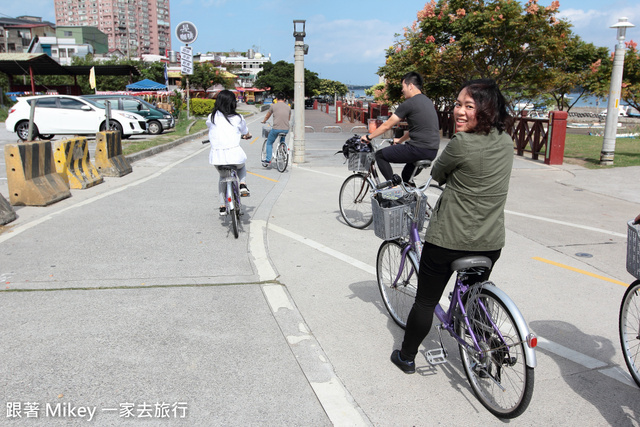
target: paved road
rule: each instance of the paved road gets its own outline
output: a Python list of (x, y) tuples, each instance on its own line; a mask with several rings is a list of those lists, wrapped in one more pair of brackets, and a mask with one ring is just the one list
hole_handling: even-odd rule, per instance
[[(247, 142), (250, 198), (246, 199), (241, 238), (234, 239), (226, 222), (217, 217), (216, 173), (207, 163), (207, 147), (196, 140), (135, 163), (133, 173), (86, 190), (72, 191), (72, 197), (45, 208), (17, 207), (19, 218), (0, 234), (0, 274), (5, 288), (0, 299), (2, 314), (0, 386), (4, 403), (38, 402), (40, 425), (65, 425), (69, 418), (47, 416), (46, 408), (66, 404), (95, 408), (95, 425), (140, 425), (147, 405), (155, 409), (165, 403), (174, 411), (154, 413), (148, 424), (156, 425), (164, 413), (169, 425), (502, 425), (475, 400), (465, 379), (454, 343), (445, 337), (451, 363), (431, 368), (425, 360), (418, 358), (418, 375), (404, 375), (387, 360), (392, 350), (400, 344), (403, 332), (388, 318), (376, 288), (374, 259), (380, 242), (370, 230), (352, 230), (341, 221), (337, 203), (338, 188), (348, 173), (341, 157), (332, 155), (350, 134), (306, 134), (306, 162), (282, 173), (259, 166), (260, 139)], [(635, 385), (630, 384), (619, 349), (617, 326), (618, 307), (626, 284), (633, 279), (624, 269), (626, 221), (640, 213), (639, 168), (592, 171), (573, 166), (551, 167), (517, 157), (507, 207), (507, 245), (492, 277), (513, 299), (540, 338), (534, 397), (528, 411), (511, 425), (640, 425)], [(261, 114), (249, 119), (251, 133), (259, 135)], [(127, 402), (134, 406), (132, 418), (119, 413)], [(426, 349), (437, 346), (435, 332), (424, 342)], [(3, 421), (27, 425), (38, 421), (24, 418)]]

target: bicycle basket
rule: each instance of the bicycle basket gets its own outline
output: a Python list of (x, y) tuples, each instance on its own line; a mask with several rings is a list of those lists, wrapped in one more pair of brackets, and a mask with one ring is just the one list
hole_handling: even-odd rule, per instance
[(632, 220), (628, 222), (627, 259), (626, 257), (627, 271), (632, 275), (638, 279), (640, 279), (640, 225), (634, 225)]
[(269, 125), (263, 125), (262, 128), (262, 137), (266, 138), (268, 137), (271, 130), (271, 126)]
[[(411, 219), (409, 215), (414, 213), (416, 205), (415, 195), (410, 195), (401, 199), (395, 200), (384, 200), (380, 201), (374, 195), (371, 199), (375, 235), (384, 240), (394, 240), (399, 238), (408, 236), (411, 228)], [(418, 230), (421, 230), (424, 224), (425, 216), (425, 209), (420, 209), (417, 222)], [(426, 201), (426, 196), (422, 195), (422, 207)]]
[(366, 152), (354, 152), (349, 154), (348, 165), (348, 170), (356, 172), (368, 172), (370, 168), (374, 158), (374, 154)]

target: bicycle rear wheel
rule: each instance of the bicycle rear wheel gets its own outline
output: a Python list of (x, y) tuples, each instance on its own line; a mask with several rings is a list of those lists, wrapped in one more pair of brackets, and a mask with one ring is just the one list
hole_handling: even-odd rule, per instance
[(237, 185), (235, 182), (232, 186), (232, 200), (228, 205), (233, 208), (228, 210), (229, 214), (231, 218), (233, 233), (236, 240), (239, 236), (239, 219), (240, 213), (239, 204), (237, 200)]
[(418, 277), (418, 266), (414, 258), (407, 255), (403, 261), (402, 254), (406, 244), (401, 244), (397, 241), (384, 241), (380, 247), (378, 252), (376, 265), (378, 286), (385, 306), (393, 320), (402, 328), (405, 329), (408, 316), (414, 303), (417, 289)]
[(619, 332), (621, 345), (625, 361), (631, 375), (638, 386), (640, 387), (640, 280), (635, 280), (627, 289), (623, 297), (620, 309), (619, 320)]
[(276, 153), (276, 164), (278, 171), (282, 173), (286, 170), (288, 164), (289, 156), (287, 148), (284, 143), (279, 143)]
[[(501, 299), (485, 287), (479, 290), (474, 284), (464, 298), (467, 313), (472, 330), (477, 339), (482, 351), (477, 353), (460, 344), (459, 347), (461, 359), (466, 375), (477, 398), (494, 415), (501, 418), (514, 418), (523, 413), (529, 405), (533, 393), (534, 369), (526, 365), (524, 343), (521, 339), (522, 334), (511, 313)], [(473, 348), (472, 339), (464, 321), (458, 318), (456, 322), (456, 332)]]
[(348, 177), (342, 184), (339, 195), (339, 205), (341, 214), (347, 224), (353, 228), (362, 229), (366, 228), (372, 223), (373, 219), (370, 197), (371, 186), (364, 176), (356, 173)]

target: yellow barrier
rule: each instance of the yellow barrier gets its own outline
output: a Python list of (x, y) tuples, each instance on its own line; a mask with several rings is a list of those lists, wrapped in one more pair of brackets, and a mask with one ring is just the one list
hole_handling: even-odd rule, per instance
[(15, 220), (17, 216), (10, 203), (6, 200), (2, 194), (0, 194), (0, 225), (4, 225)]
[(17, 144), (6, 144), (4, 148), (8, 183), (11, 204), (15, 206), (21, 205), (36, 206), (46, 206), (68, 197), (71, 195), (68, 183), (56, 172), (50, 141), (40, 141), (36, 142), (28, 142)]
[(95, 157), (95, 164), (101, 175), (112, 177), (120, 177), (132, 172), (132, 168), (129, 162), (122, 154), (122, 147), (120, 133), (112, 131), (105, 131), (96, 133), (96, 141), (97, 143)]
[(90, 160), (87, 139), (82, 137), (55, 142), (54, 158), (57, 172), (68, 181), (70, 188), (75, 189), (85, 189), (103, 182), (103, 178)]

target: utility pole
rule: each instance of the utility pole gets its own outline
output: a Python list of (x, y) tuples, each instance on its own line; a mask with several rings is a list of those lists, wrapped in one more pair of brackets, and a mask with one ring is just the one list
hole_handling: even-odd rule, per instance
[(304, 163), (305, 159), (305, 130), (304, 113), (305, 109), (304, 94), (304, 55), (308, 50), (308, 46), (304, 45), (304, 37), (306, 36), (305, 27), (305, 20), (293, 20), (294, 30), (293, 35), (295, 39), (294, 54), (294, 103), (295, 107), (294, 114), (294, 142), (293, 163)]

